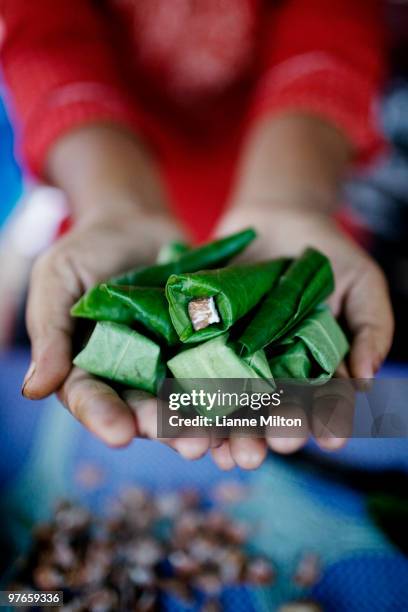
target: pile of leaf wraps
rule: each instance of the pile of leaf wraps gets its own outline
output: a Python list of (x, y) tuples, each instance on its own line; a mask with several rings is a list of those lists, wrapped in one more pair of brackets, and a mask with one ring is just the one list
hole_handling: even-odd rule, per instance
[(324, 302), (334, 289), (333, 274), (329, 259), (315, 249), (308, 248), (296, 259), (284, 258), (254, 263), (226, 264), (245, 249), (256, 237), (254, 230), (248, 229), (193, 249), (176, 242), (162, 251), (156, 265), (137, 268), (90, 289), (72, 308), (72, 316), (94, 320), (96, 324), (84, 348), (74, 359), (75, 365), (95, 375), (128, 387), (140, 389), (155, 394), (166, 376), (179, 379), (232, 378), (295, 379), (322, 383), (331, 377), (347, 352), (348, 344), (344, 334)]

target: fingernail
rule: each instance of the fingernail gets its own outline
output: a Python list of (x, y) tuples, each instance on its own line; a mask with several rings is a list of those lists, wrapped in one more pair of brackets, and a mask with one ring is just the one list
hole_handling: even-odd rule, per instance
[(366, 362), (360, 365), (359, 371), (360, 370), (359, 374), (359, 378), (364, 380), (364, 381), (368, 380), (369, 381), (374, 377), (375, 371), (374, 366), (375, 365), (370, 362)]
[(347, 443), (347, 438), (342, 438), (336, 437), (329, 435), (325, 437), (316, 438), (318, 442), (325, 450), (332, 451), (339, 450)]
[(299, 450), (305, 443), (306, 439), (301, 437), (289, 438), (279, 437), (275, 437), (268, 440), (269, 445), (275, 452), (284, 454), (288, 454), (293, 453)]
[(192, 460), (199, 458), (203, 454), (204, 450), (203, 445), (200, 441), (180, 438), (174, 444), (174, 448), (186, 459)]
[(234, 458), (239, 466), (244, 469), (254, 469), (258, 467), (262, 461), (263, 457), (263, 454), (257, 451), (251, 451), (243, 450)]
[(21, 391), (23, 396), (26, 396), (26, 388), (35, 374), (36, 366), (35, 362), (31, 362), (31, 363), (27, 371), (23, 381), (22, 389)]

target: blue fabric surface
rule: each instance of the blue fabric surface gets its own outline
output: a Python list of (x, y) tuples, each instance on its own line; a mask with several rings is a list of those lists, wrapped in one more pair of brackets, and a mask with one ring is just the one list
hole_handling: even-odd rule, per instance
[[(234, 589), (224, 592), (223, 610), (258, 612), (274, 610), (288, 599), (313, 596), (328, 610), (375, 611), (407, 610), (408, 563), (372, 522), (367, 512), (364, 495), (345, 484), (311, 468), (307, 461), (293, 461), (273, 456), (257, 472), (245, 473), (237, 469), (228, 474), (221, 473), (207, 456), (196, 462), (186, 462), (173, 451), (159, 444), (140, 440), (121, 451), (108, 449), (88, 433), (52, 398), (44, 402), (29, 403), (20, 396), (19, 388), (28, 360), (25, 352), (0, 356), (0, 473), (3, 527), (16, 545), (23, 548), (29, 543), (30, 525), (48, 515), (56, 497), (67, 496), (78, 499), (99, 512), (117, 491), (131, 484), (138, 484), (155, 491), (196, 487), (206, 497), (219, 482), (236, 479), (248, 487), (248, 495), (243, 501), (227, 510), (251, 525), (250, 548), (272, 557), (277, 569), (277, 584), (271, 589)], [(406, 463), (407, 445), (406, 440), (354, 440), (355, 450), (338, 453), (338, 462), (346, 454), (345, 463), (351, 465), (353, 458), (359, 466), (386, 466)], [(319, 584), (310, 592), (294, 585), (292, 579), (299, 557), (304, 550), (316, 552), (321, 559), (323, 571)], [(101, 486), (91, 490), (78, 480), (78, 469), (84, 466), (96, 466), (103, 476)], [(162, 609), (182, 611), (179, 601), (168, 601)]]
[(321, 581), (313, 591), (313, 595), (322, 605), (325, 612), (369, 612), (376, 610), (383, 612), (395, 612), (408, 610), (408, 563), (406, 558), (396, 553), (392, 554), (363, 554), (355, 558), (344, 559), (330, 566), (326, 571)]
[[(29, 363), (29, 354), (25, 351), (14, 351), (0, 354), (0, 447), (1, 451), (0, 462), (0, 487), (3, 487), (15, 478), (16, 474), (23, 465), (27, 458), (27, 454), (39, 423), (39, 412), (36, 405), (22, 397), (20, 391), (24, 375)], [(42, 402), (37, 405), (41, 410)]]
[[(362, 494), (349, 488), (346, 484), (334, 483), (324, 475), (311, 472), (306, 464), (292, 463), (275, 456), (251, 476), (251, 494), (233, 510), (234, 515), (251, 523), (254, 527), (251, 543), (260, 552), (271, 555), (276, 564), (278, 580), (274, 588), (253, 591), (252, 595), (256, 598), (256, 610), (262, 612), (275, 609), (290, 599), (313, 597), (323, 605), (325, 610), (357, 610), (363, 600), (363, 611), (408, 610), (406, 590), (400, 586), (408, 581), (408, 560), (391, 545), (383, 533), (378, 530), (368, 514)], [(322, 565), (322, 578), (314, 590), (301, 589), (293, 584), (292, 577), (302, 551), (308, 551), (318, 554)], [(392, 564), (392, 571), (388, 571), (375, 583), (375, 571), (382, 571), (377, 559), (388, 559)], [(366, 589), (367, 584), (376, 584), (374, 588)], [(367, 583), (365, 577), (365, 567), (367, 571)]]

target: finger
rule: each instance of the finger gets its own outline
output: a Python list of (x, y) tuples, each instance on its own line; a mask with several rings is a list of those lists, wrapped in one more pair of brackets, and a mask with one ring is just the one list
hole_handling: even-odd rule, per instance
[(311, 424), (312, 432), (318, 445), (325, 450), (337, 450), (343, 447), (352, 434), (354, 418), (355, 392), (353, 381), (344, 379), (333, 379), (325, 385), (316, 389), (314, 395), (311, 416)]
[(72, 366), (71, 361), (71, 338), (73, 327), (73, 322), (69, 312), (72, 305), (82, 292), (82, 288), (71, 266), (69, 259), (58, 256), (47, 255), (40, 258), (33, 267), (30, 284), (27, 308), (27, 326), (32, 348), (32, 362), (24, 380), (22, 392), (27, 398), (38, 399), (46, 396), (57, 390), (66, 378)]
[(139, 435), (162, 442), (179, 452), (183, 457), (190, 460), (194, 460), (203, 456), (208, 450), (210, 442), (208, 437), (184, 438), (159, 438), (157, 434), (158, 429), (157, 406), (157, 400), (152, 396), (142, 391), (134, 390), (130, 390), (123, 393), (123, 396), (127, 403), (133, 411), (137, 419)]
[(354, 389), (358, 391), (363, 391), (361, 392), (367, 391), (370, 387), (370, 381), (366, 379), (352, 379), (351, 376), (350, 370), (346, 363), (343, 361), (339, 366), (334, 374), (334, 378), (339, 379), (348, 379)]
[(345, 362), (343, 361), (338, 367), (336, 371), (334, 377), (342, 379), (346, 379), (350, 378), (350, 373), (348, 368)]
[(265, 440), (261, 439), (246, 437), (239, 437), (234, 435), (231, 436), (229, 441), (230, 445), (230, 450), (232, 458), (237, 465), (243, 469), (250, 470), (258, 468), (262, 464), (266, 457), (267, 452), (267, 448)]
[(108, 445), (114, 447), (120, 447), (128, 445), (137, 434), (136, 420), (132, 411), (113, 389), (103, 382), (91, 376), (78, 368), (74, 368), (59, 391), (58, 396), (62, 402), (77, 420), (81, 422), (87, 429)]
[(354, 336), (352, 344), (349, 363), (351, 375), (356, 378), (369, 379), (373, 377), (385, 358), (390, 348), (393, 335), (394, 325), (392, 309), (385, 277), (378, 267), (370, 263), (347, 294), (345, 302), (345, 316), (349, 327)]
[(291, 402), (286, 402), (279, 407), (279, 414), (283, 416), (287, 419), (300, 419), (301, 427), (287, 426), (268, 426), (265, 431), (265, 436), (268, 447), (275, 452), (282, 454), (290, 454), (295, 452), (302, 448), (307, 442), (309, 434), (309, 429), (306, 417), (305, 412), (301, 406), (296, 404), (294, 400)]
[[(136, 419), (138, 432), (138, 435), (143, 438), (154, 439), (159, 439), (157, 433), (157, 399), (149, 393), (139, 390), (132, 389), (124, 391), (121, 395), (123, 399), (132, 411)], [(167, 443), (168, 439), (164, 438), (160, 438), (160, 441)]]
[(352, 343), (349, 362), (350, 362), (350, 371), (355, 378), (363, 381), (372, 379), (380, 367), (389, 349), (390, 344), (384, 336), (384, 330), (376, 325), (368, 324), (364, 324), (356, 332)]
[(224, 442), (219, 446), (211, 449), (211, 455), (214, 461), (219, 468), (224, 471), (228, 471), (237, 466), (231, 454), (229, 440), (224, 440)]
[(210, 434), (210, 448), (216, 448), (220, 447), (224, 443), (225, 439), (216, 435), (214, 435), (211, 431)]
[(305, 446), (308, 438), (286, 437), (273, 437), (269, 436), (267, 439), (267, 444), (270, 449), (277, 453), (282, 454), (291, 454), (298, 451)]
[(178, 438), (173, 441), (173, 446), (185, 459), (194, 460), (198, 459), (205, 455), (209, 448), (210, 444), (209, 437), (197, 437), (195, 438)]

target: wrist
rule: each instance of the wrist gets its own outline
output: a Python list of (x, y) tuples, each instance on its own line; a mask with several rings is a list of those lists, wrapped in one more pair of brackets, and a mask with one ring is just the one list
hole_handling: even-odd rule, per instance
[(86, 247), (87, 244), (92, 246), (95, 239), (104, 241), (107, 260), (112, 259), (111, 251), (116, 251), (119, 256), (127, 253), (126, 259), (129, 263), (117, 267), (117, 272), (121, 272), (135, 264), (148, 265), (155, 261), (159, 250), (166, 244), (172, 241), (181, 241), (185, 239), (180, 228), (176, 224), (173, 219), (167, 215), (144, 211), (140, 211), (136, 208), (130, 210), (126, 207), (115, 212), (108, 210), (100, 210), (95, 213), (91, 212), (76, 220), (71, 234)]
[(275, 185), (263, 191), (259, 189), (252, 193), (245, 194), (241, 192), (236, 194), (227, 211), (227, 215), (236, 216), (266, 215), (282, 219), (283, 223), (287, 219), (295, 217), (307, 219), (313, 218), (320, 219), (326, 219), (331, 218), (338, 207), (338, 196), (337, 191), (330, 192), (322, 190), (308, 182), (301, 185), (299, 184)]
[(89, 189), (78, 197), (72, 206), (74, 223), (81, 226), (101, 222), (111, 223), (113, 226), (119, 225), (124, 226), (128, 223), (132, 224), (139, 218), (155, 216), (166, 217), (166, 211), (158, 211), (150, 208), (143, 203), (138, 193), (131, 193), (125, 192), (121, 189), (116, 189), (110, 184), (105, 187), (101, 184), (98, 189)]
[(73, 216), (79, 220), (101, 214), (114, 216), (118, 214), (131, 215), (133, 210), (141, 211), (166, 212), (166, 200), (154, 162), (142, 142), (133, 135), (116, 126), (102, 125), (91, 125), (76, 130), (64, 136), (56, 142), (50, 152), (47, 167), (47, 174), (51, 182), (65, 192), (72, 207)]
[(291, 208), (296, 211), (320, 212), (328, 214), (332, 213), (338, 200), (339, 187), (343, 179), (349, 157), (349, 149), (347, 143), (335, 128), (316, 118), (294, 114), (284, 114), (277, 117), (266, 117), (256, 124), (249, 135), (243, 151), (237, 183), (232, 198), (233, 206), (243, 210), (247, 207), (264, 206), (268, 209)]
[(251, 257), (263, 257), (262, 253), (266, 251), (276, 257), (286, 255), (291, 256), (298, 255), (306, 246), (314, 246), (329, 255), (348, 239), (343, 234), (330, 214), (316, 209), (305, 209), (302, 205), (298, 207), (291, 203), (279, 202), (275, 206), (266, 204), (241, 207), (232, 207), (221, 220), (216, 232), (221, 235), (236, 231), (250, 225), (255, 228), (260, 238), (258, 239), (252, 248), (258, 252), (252, 252)]

